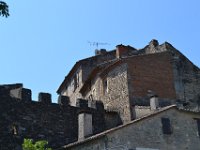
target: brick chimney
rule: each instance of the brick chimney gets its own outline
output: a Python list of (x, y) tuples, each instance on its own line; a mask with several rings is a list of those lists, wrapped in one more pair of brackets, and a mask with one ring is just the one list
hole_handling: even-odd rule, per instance
[(129, 46), (125, 46), (121, 44), (122, 45), (117, 45), (116, 48), (116, 58), (121, 58), (125, 56), (129, 56), (136, 55), (138, 54), (137, 48), (136, 50), (135, 48), (128, 45)]
[(120, 58), (128, 53), (128, 48), (125, 46), (121, 44), (122, 45), (117, 45), (116, 48), (116, 58)]

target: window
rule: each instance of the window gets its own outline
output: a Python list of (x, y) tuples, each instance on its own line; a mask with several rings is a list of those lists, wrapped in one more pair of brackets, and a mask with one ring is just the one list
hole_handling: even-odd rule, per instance
[(163, 134), (172, 134), (172, 130), (170, 120), (169, 118), (161, 118), (162, 128)]
[(92, 93), (95, 97), (96, 95), (96, 89), (93, 89)]
[(79, 87), (79, 74), (77, 74), (77, 87)]
[(197, 123), (198, 135), (200, 138), (200, 118), (195, 118), (195, 119)]
[(106, 94), (104, 93), (108, 92), (108, 83), (107, 79), (104, 79), (103, 82), (103, 94)]
[(74, 84), (74, 92), (76, 90), (77, 86), (77, 76), (75, 75), (73, 80)]

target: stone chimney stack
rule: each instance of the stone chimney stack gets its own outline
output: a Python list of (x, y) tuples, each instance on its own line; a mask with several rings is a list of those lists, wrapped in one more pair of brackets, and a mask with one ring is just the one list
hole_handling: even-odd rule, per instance
[(82, 140), (89, 136), (93, 134), (93, 130), (91, 129), (93, 129), (92, 124), (92, 114), (87, 112), (80, 112), (78, 116), (78, 134), (79, 132), (78, 137), (79, 138), (77, 139)]
[(93, 129), (92, 118), (92, 114), (89, 107), (88, 106), (88, 101), (83, 99), (77, 99), (76, 106), (79, 107), (80, 111), (79, 109), (78, 120), (78, 140), (82, 140), (89, 136), (93, 134)]
[(153, 110), (157, 110), (159, 108), (159, 104), (158, 97), (156, 93), (150, 90), (148, 90), (148, 96), (150, 99), (150, 109)]
[(150, 97), (150, 106), (151, 110), (157, 110), (159, 106), (158, 97), (157, 95), (152, 95), (154, 96)]
[(160, 44), (159, 43), (156, 39), (152, 39), (149, 44), (151, 47), (156, 47)]
[(95, 56), (99, 55), (103, 55), (107, 53), (106, 49), (99, 49), (101, 50), (96, 49), (95, 52)]

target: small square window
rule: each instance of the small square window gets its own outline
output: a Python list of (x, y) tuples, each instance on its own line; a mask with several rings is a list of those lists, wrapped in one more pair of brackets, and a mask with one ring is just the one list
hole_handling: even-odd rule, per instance
[(172, 134), (172, 130), (171, 123), (169, 118), (161, 118), (162, 128), (163, 134)]

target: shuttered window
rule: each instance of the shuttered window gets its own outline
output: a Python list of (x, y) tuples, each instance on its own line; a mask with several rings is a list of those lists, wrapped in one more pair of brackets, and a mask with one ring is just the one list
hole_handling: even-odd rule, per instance
[(195, 119), (197, 123), (198, 135), (200, 138), (200, 118), (195, 118)]
[(171, 123), (169, 118), (161, 118), (162, 128), (163, 134), (172, 134), (172, 130)]
[(197, 119), (198, 132), (199, 138), (200, 136), (200, 119)]

